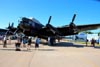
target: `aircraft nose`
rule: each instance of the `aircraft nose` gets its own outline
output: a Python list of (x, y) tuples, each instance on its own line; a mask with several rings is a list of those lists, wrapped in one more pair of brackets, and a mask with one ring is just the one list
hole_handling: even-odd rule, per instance
[(24, 24), (21, 20), (18, 26), (19, 28), (23, 29)]
[(19, 25), (20, 28), (26, 30), (26, 29), (30, 29), (30, 24), (27, 22), (25, 22), (21, 21)]

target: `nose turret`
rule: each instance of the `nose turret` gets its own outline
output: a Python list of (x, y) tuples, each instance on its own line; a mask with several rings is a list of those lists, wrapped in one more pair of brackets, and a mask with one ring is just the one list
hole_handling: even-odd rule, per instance
[(30, 30), (30, 26), (29, 19), (24, 17), (23, 17), (19, 24), (19, 28), (23, 29), (24, 30)]

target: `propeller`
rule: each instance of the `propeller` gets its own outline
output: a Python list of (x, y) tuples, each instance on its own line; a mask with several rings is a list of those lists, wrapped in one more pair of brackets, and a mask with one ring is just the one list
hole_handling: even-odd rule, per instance
[(45, 27), (49, 29), (50, 29), (50, 31), (54, 34), (58, 34), (59, 35), (60, 34), (58, 30), (53, 26), (50, 24), (50, 23), (52, 16), (50, 16), (48, 20), (48, 22)]
[(13, 34), (14, 30), (15, 32), (14, 23), (10, 24), (10, 21), (9, 24), (7, 28), (7, 33), (6, 31), (5, 35), (12, 34)]
[(51, 15), (48, 20), (48, 22), (45, 26), (46, 28), (50, 28), (51, 26), (50, 22), (52, 17)]
[(71, 22), (69, 25), (71, 33), (72, 32), (77, 33), (78, 29), (77, 31), (77, 27), (74, 23), (74, 19), (75, 21), (76, 14), (74, 14)]
[(74, 22), (76, 15), (77, 14), (74, 14), (72, 20), (72, 24)]
[(74, 24), (74, 19), (75, 21), (76, 14), (74, 14), (71, 22), (69, 25), (71, 29), (73, 29), (77, 26)]
[[(9, 22), (6, 33), (4, 34), (6, 35), (10, 35), (8, 34), (13, 35), (18, 34), (16, 33), (20, 31), (19, 26), (18, 25), (16, 29), (14, 26), (14, 25), (13, 21), (10, 25), (10, 22)], [(22, 22), (20, 21), (18, 20), (18, 22)]]
[(13, 21), (11, 25), (9, 21), (9, 27), (8, 25), (7, 29), (11, 29), (14, 28), (14, 24)]

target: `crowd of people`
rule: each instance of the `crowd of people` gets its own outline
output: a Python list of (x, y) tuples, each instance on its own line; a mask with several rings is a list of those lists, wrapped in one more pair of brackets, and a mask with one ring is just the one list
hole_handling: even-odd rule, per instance
[[(17, 38), (15, 44), (16, 51), (20, 51), (21, 49), (19, 48), (24, 47), (28, 49), (26, 50), (30, 50), (30, 49), (32, 42), (32, 37), (24, 36), (25, 37), (17, 36)], [(40, 38), (36, 37), (35, 42), (35, 48), (39, 48), (40, 40)], [(3, 47), (6, 48), (7, 48), (7, 38), (9, 38), (5, 35), (3, 38), (3, 44), (4, 42)]]
[[(24, 36), (25, 37), (19, 36), (18, 35), (15, 43), (16, 50), (20, 50), (20, 47), (24, 47), (28, 49), (26, 50), (30, 50), (30, 49), (32, 42), (32, 37)], [(35, 47), (34, 45), (35, 48), (39, 48), (40, 40), (40, 38), (36, 37), (35, 40), (35, 45), (34, 43)], [(8, 37), (6, 35), (4, 36), (3, 37), (3, 44), (4, 42), (3, 47), (6, 48), (7, 48), (7, 41)], [(52, 45), (53, 47), (55, 39), (52, 37), (53, 38), (48, 37), (48, 45)], [(96, 41), (93, 37), (90, 42), (91, 42), (91, 46), (95, 47), (95, 45)], [(86, 40), (86, 46), (88, 46), (88, 42), (89, 42), (87, 38)], [(10, 38), (9, 37), (9, 39), (10, 39)]]
[[(95, 47), (96, 42), (97, 43), (95, 39), (93, 37), (90, 42), (91, 44), (91, 46)], [(87, 38), (86, 40), (86, 46), (88, 46), (88, 44), (89, 40)], [(98, 43), (99, 45), (99, 40)]]

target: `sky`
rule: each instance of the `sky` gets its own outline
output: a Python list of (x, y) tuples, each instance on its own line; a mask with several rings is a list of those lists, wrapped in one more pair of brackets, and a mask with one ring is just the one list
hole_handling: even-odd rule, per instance
[[(76, 14), (76, 17), (74, 23), (77, 25), (91, 24), (100, 23), (100, 4), (99, 0), (0, 0), (0, 28), (6, 28), (8, 26), (9, 22), (14, 22), (14, 26), (16, 27), (17, 26), (19, 22), (17, 21), (21, 19), (21, 17), (33, 17), (40, 21), (43, 25), (46, 25), (48, 21), (49, 16), (52, 16), (51, 22), (50, 22), (53, 26), (57, 27), (58, 26), (68, 25), (71, 21), (74, 14)], [(99, 29), (98, 31), (100, 31)]]

